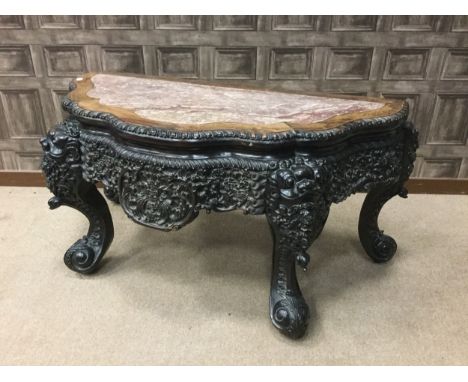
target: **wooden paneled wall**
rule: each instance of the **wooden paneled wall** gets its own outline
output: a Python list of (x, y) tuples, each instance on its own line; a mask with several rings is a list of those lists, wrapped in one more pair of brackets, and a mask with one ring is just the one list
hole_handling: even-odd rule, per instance
[(184, 77), (245, 82), (258, 81), (268, 88), (332, 92), (361, 95), (394, 97), (407, 99), (411, 107), (411, 118), (420, 132), (420, 147), (413, 177), (431, 177), (468, 178), (468, 16), (0, 16), (0, 169), (38, 170), (41, 155), (38, 138), (63, 117), (59, 98), (66, 93), (70, 79), (86, 71), (108, 71), (144, 73), (148, 75), (172, 75)]

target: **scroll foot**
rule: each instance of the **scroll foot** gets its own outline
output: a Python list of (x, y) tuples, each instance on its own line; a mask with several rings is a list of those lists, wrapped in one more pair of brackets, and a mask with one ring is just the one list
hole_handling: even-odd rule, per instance
[(305, 269), (309, 262), (310, 258), (306, 251), (321, 232), (328, 216), (330, 204), (325, 198), (320, 187), (320, 171), (299, 161), (288, 168), (282, 168), (271, 174), (268, 189), (269, 193), (267, 215), (274, 241), (273, 262), (270, 295), (270, 317), (274, 326), (283, 334), (293, 339), (297, 339), (305, 335), (310, 315), (309, 308), (302, 295), (296, 276), (296, 264)]
[(47, 186), (55, 196), (49, 200), (49, 208), (54, 209), (64, 205), (74, 208), (84, 214), (89, 220), (89, 229), (87, 235), (75, 242), (66, 252), (64, 256), (64, 262), (71, 269), (80, 273), (90, 273), (95, 271), (100, 260), (112, 242), (114, 231), (111, 215), (106, 202), (94, 184), (86, 182), (82, 176), (79, 136), (79, 129), (76, 121), (66, 121), (49, 132), (46, 138), (40, 140), (44, 153), (42, 168), (47, 181)]
[(395, 255), (397, 248), (397, 244), (393, 238), (385, 234), (384, 231), (380, 230), (378, 224), (378, 217), (382, 208), (386, 202), (396, 195), (406, 198), (407, 192), (399, 183), (389, 185), (380, 185), (371, 190), (366, 197), (360, 213), (359, 224), (359, 236), (362, 244), (369, 257), (376, 263), (383, 263), (389, 261)]

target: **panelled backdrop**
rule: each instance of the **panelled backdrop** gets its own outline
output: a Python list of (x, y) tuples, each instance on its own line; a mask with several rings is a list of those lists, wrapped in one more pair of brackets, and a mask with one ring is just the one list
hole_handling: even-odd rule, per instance
[(143, 73), (149, 75), (166, 75), (222, 81), (257, 82), (268, 88), (331, 92), (407, 99), (411, 107), (411, 118), (420, 132), (420, 147), (413, 177), (433, 177), (468, 178), (468, 16), (0, 16), (0, 170), (35, 170), (39, 168), (41, 153), (38, 138), (63, 117), (59, 99), (66, 93), (70, 79), (88, 71), (106, 71)]

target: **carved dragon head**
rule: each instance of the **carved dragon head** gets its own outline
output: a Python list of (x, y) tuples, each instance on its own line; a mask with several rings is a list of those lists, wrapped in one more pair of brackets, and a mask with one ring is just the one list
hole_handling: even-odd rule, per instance
[(79, 161), (80, 157), (79, 145), (78, 138), (79, 134), (75, 127), (66, 122), (61, 124), (60, 124), (55, 128), (48, 132), (47, 136), (39, 140), (45, 154), (50, 158), (57, 161), (66, 160), (70, 162), (74, 162)]

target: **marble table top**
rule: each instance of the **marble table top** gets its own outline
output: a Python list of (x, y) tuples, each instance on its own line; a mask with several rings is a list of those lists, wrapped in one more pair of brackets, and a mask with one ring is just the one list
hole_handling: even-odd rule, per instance
[(254, 127), (258, 130), (278, 131), (301, 127), (305, 129), (322, 129), (333, 126), (332, 120), (344, 121), (375, 116), (382, 116), (402, 108), (402, 102), (375, 98), (310, 95), (274, 91), (232, 87), (170, 79), (107, 74), (101, 73), (95, 75), (91, 73), (75, 80), (77, 88), (69, 94), (70, 99), (77, 101), (79, 106), (87, 110), (109, 112), (125, 121), (147, 125), (161, 124), (180, 129), (214, 129), (221, 125), (239, 129)]

